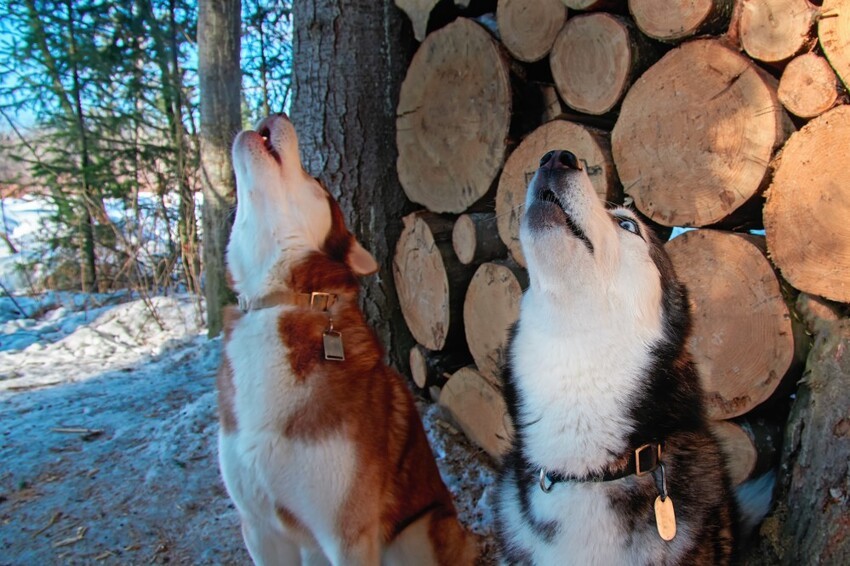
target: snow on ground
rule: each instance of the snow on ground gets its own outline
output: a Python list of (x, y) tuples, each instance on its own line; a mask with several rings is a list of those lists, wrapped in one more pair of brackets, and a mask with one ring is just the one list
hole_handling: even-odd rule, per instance
[[(185, 563), (190, 564), (250, 564), (242, 542), (237, 515), (220, 482), (216, 452), (217, 419), (214, 380), (222, 341), (206, 339), (196, 300), (187, 295), (143, 299), (125, 294), (91, 296), (50, 293), (37, 298), (0, 299), (0, 565)], [(492, 486), (495, 476), (489, 460), (449, 424), (438, 406), (422, 403), (425, 424), (445, 480), (455, 495), (463, 521), (488, 539), (488, 556), (492, 556)]]

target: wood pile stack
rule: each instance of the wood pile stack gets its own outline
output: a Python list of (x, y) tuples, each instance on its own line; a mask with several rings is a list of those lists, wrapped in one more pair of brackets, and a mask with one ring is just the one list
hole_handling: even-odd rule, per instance
[[(694, 227), (666, 245), (679, 275), (690, 291), (695, 326), (691, 344), (707, 392), (710, 414), (735, 466), (735, 481), (743, 481), (772, 463), (789, 392), (803, 370), (808, 340), (793, 306), (797, 295), (850, 304), (850, 184), (843, 170), (850, 151), (850, 0), (824, 0), (820, 7), (803, 0), (700, 0), (676, 3), (659, 0), (516, 0), (478, 1), (394, 0), (410, 17), (419, 45), (402, 86), (397, 113), (398, 175), (409, 199), (425, 208), (406, 217), (394, 257), (394, 274), (405, 319), (419, 344), (410, 353), (414, 382), (447, 407), (461, 428), (496, 460), (504, 453), (511, 431), (499, 389), (508, 331), (518, 315), (520, 297), (528, 282), (517, 234), (526, 187), (545, 151), (568, 148), (581, 159), (601, 199), (619, 204), (628, 199), (662, 234), (674, 227)], [(766, 237), (749, 233), (764, 227)]]

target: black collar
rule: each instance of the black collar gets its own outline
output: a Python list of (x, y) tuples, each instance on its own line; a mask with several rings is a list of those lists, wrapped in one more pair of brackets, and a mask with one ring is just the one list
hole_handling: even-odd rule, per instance
[(625, 467), (614, 471), (608, 469), (600, 473), (581, 476), (567, 475), (547, 472), (545, 468), (540, 468), (539, 482), (541, 489), (546, 493), (550, 492), (555, 484), (563, 482), (575, 482), (579, 483), (592, 482), (603, 482), (619, 480), (632, 475), (643, 476), (651, 473), (660, 465), (662, 454), (662, 442), (651, 442), (641, 446), (634, 450), (629, 452), (629, 458)]

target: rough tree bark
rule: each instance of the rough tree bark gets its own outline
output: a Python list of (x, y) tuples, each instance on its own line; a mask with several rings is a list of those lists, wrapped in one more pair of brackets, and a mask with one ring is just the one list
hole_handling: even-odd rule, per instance
[(207, 311), (208, 332), (210, 337), (218, 336), (222, 327), (222, 307), (233, 298), (227, 284), (224, 254), (231, 227), (230, 212), (235, 202), (235, 181), (230, 156), (231, 139), (241, 128), (240, 104), (241, 100), (240, 40), (241, 0), (200, 0), (198, 20), (198, 46), (200, 93), (200, 135), (201, 173), (204, 198), (203, 216), (204, 236), (205, 292)]
[(381, 266), (379, 274), (363, 279), (363, 306), (368, 320), (387, 349), (392, 363), (401, 368), (405, 367), (413, 341), (405, 326), (398, 303), (392, 275), (392, 245), (401, 233), (401, 217), (412, 209), (399, 184), (396, 172), (395, 115), (400, 85), (409, 62), (412, 41), (402, 33), (403, 15), (390, 0), (307, 0), (293, 5), (293, 64), (294, 92), (292, 119), (299, 133), (303, 161), (308, 172), (320, 178), (339, 202), (352, 230)]

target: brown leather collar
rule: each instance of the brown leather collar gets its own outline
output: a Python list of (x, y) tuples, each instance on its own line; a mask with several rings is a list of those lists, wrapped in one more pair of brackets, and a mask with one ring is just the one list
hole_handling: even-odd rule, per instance
[(238, 306), (242, 312), (247, 312), (259, 310), (282, 305), (290, 305), (302, 307), (308, 307), (315, 310), (326, 311), (330, 309), (339, 299), (339, 295), (331, 293), (323, 292), (301, 293), (289, 291), (276, 291), (263, 296), (249, 300), (243, 295), (238, 295)]

